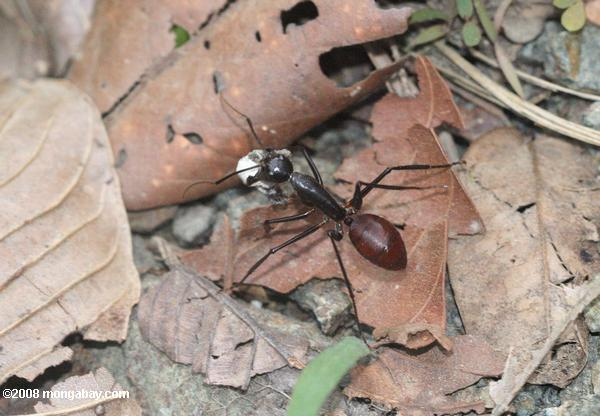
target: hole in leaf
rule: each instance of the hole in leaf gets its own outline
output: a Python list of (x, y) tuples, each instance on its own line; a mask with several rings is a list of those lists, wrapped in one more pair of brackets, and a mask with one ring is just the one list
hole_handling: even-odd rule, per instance
[(375, 0), (375, 2), (379, 8), (383, 9), (398, 8), (405, 6), (406, 6), (406, 1), (404, 0)]
[(167, 143), (171, 143), (172, 142), (174, 138), (175, 132), (171, 124), (168, 124), (167, 126), (167, 130), (166, 139)]
[(316, 19), (319, 15), (318, 9), (315, 4), (311, 1), (303, 1), (298, 3), (289, 10), (285, 10), (281, 12), (281, 21), (283, 32), (285, 35), (287, 26), (291, 24), (298, 26), (300, 26), (308, 22), (308, 21)]
[(171, 28), (170, 30), (175, 36), (175, 47), (177, 48), (189, 41), (190, 37), (190, 36), (187, 30), (182, 27), (178, 25), (174, 24)]
[(260, 32), (261, 31), (256, 31), (255, 33), (255, 37), (257, 41), (258, 42), (262, 42), (262, 38)]
[(190, 133), (184, 133), (183, 136), (189, 141), (194, 144), (202, 144), (203, 142), (203, 140), (201, 136), (197, 133), (193, 132), (188, 132)]
[(368, 77), (371, 72), (375, 69), (362, 45), (353, 45), (349, 46), (335, 48), (323, 54), (319, 58), (319, 64), (322, 71), (327, 77), (335, 81), (338, 87), (348, 87)]
[(585, 249), (581, 249), (579, 254), (582, 261), (586, 263), (591, 263), (593, 260), (593, 255), (586, 250)]
[(203, 44), (205, 49), (208, 50), (210, 50), (211, 44), (209, 40), (205, 40)]
[(535, 202), (533, 202), (531, 203), (519, 206), (517, 209), (517, 210), (519, 213), (523, 213), (529, 209), (530, 208), (534, 206), (535, 206)]
[(115, 168), (119, 168), (123, 166), (127, 158), (127, 153), (125, 149), (123, 148), (121, 148), (118, 153), (116, 159), (114, 166)]
[(218, 95), (224, 88), (224, 84), (222, 74), (218, 71), (214, 71), (212, 77), (214, 93)]

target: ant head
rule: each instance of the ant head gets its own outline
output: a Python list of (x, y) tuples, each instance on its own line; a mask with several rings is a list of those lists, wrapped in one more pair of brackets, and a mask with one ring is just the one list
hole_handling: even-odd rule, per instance
[(282, 183), (287, 181), (290, 177), (293, 172), (293, 165), (289, 158), (281, 154), (277, 154), (267, 160), (266, 165), (266, 173), (269, 180), (276, 183)]

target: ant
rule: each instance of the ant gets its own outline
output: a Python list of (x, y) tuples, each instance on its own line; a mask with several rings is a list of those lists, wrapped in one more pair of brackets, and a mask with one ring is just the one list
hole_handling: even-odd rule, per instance
[[(348, 234), (351, 242), (359, 254), (374, 265), (387, 270), (401, 270), (406, 268), (408, 259), (405, 245), (399, 230), (389, 221), (381, 216), (361, 212), (364, 198), (375, 188), (390, 190), (416, 190), (448, 187), (444, 185), (425, 187), (380, 184), (382, 180), (393, 171), (441, 169), (449, 168), (462, 162), (443, 164), (416, 164), (387, 167), (371, 182), (356, 181), (353, 197), (342, 206), (325, 187), (319, 171), (307, 150), (302, 145), (301, 150), (312, 172), (312, 176), (295, 171), (290, 157), (292, 153), (287, 149), (278, 150), (270, 149), (254, 150), (240, 160), (236, 170), (215, 181), (205, 180), (194, 182), (186, 190), (198, 183), (208, 183), (219, 184), (236, 175), (240, 175), (244, 183), (251, 186), (261, 181), (265, 187), (275, 188), (279, 185), (288, 182), (302, 203), (307, 206), (308, 210), (298, 214), (265, 220), (264, 225), (302, 220), (317, 211), (324, 215), (322, 221), (308, 227), (283, 243), (273, 247), (252, 266), (238, 283), (239, 286), (270, 257), (279, 251), (311, 235), (330, 222), (334, 224), (334, 228), (326, 231), (331, 243), (353, 306), (354, 318), (363, 339), (354, 293), (337, 244), (344, 238), (344, 224), (348, 229)], [(257, 143), (262, 147), (262, 142), (258, 136), (250, 118), (237, 110), (220, 94), (223, 102), (244, 119)]]

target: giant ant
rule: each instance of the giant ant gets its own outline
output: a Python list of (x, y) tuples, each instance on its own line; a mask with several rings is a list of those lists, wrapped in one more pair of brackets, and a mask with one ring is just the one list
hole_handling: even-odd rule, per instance
[[(344, 224), (347, 228), (351, 242), (359, 254), (374, 265), (387, 270), (401, 270), (407, 267), (407, 251), (399, 230), (389, 221), (381, 216), (360, 212), (364, 199), (373, 189), (402, 190), (416, 190), (438, 188), (446, 188), (446, 185), (426, 187), (380, 184), (382, 180), (393, 171), (441, 169), (449, 168), (462, 162), (435, 165), (429, 164), (416, 164), (387, 167), (371, 182), (356, 181), (352, 199), (341, 205), (325, 187), (319, 171), (306, 148), (300, 147), (313, 176), (295, 171), (288, 150), (261, 149), (251, 152), (238, 163), (237, 169), (217, 180), (203, 180), (192, 183), (186, 190), (198, 183), (206, 183), (219, 184), (238, 174), (246, 185), (253, 185), (260, 182), (266, 187), (276, 188), (280, 184), (288, 182), (302, 203), (308, 207), (307, 211), (293, 215), (265, 220), (265, 225), (297, 221), (308, 217), (316, 211), (322, 213), (324, 217), (321, 221), (308, 227), (283, 243), (273, 247), (252, 266), (238, 283), (240, 285), (272, 255), (314, 233), (330, 222), (334, 224), (333, 228), (326, 231), (331, 243), (353, 306), (354, 318), (362, 337), (354, 292), (338, 248), (338, 242), (342, 240), (344, 235)], [(222, 101), (245, 120), (255, 141), (262, 147), (262, 143), (249, 117), (237, 110), (220, 94)]]

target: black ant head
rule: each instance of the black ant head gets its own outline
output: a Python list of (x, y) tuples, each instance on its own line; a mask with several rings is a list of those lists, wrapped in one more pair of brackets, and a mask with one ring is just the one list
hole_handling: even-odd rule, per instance
[(287, 181), (290, 177), (293, 172), (293, 165), (289, 158), (281, 154), (277, 154), (270, 158), (266, 162), (266, 173), (268, 180), (277, 183), (282, 183)]

